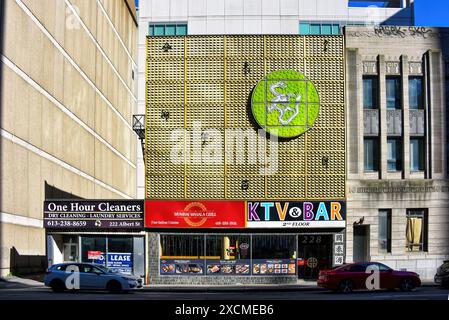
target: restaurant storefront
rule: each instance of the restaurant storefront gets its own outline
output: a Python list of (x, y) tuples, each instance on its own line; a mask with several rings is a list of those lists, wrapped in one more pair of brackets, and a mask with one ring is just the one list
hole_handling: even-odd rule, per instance
[(66, 200), (59, 200), (55, 201), (44, 201), (44, 223), (46, 230), (47, 266), (65, 262), (85, 262), (103, 265), (116, 272), (138, 275), (144, 278), (145, 272), (145, 237), (143, 232), (143, 201), (135, 200), (130, 201), (122, 200)]
[[(248, 283), (295, 283), (298, 279), (316, 279), (320, 270), (342, 264), (344, 260), (345, 207), (343, 202), (262, 202), (256, 206), (256, 202), (232, 201), (146, 201), (145, 225), (148, 231), (148, 275), (150, 284), (225, 284)], [(262, 211), (257, 210), (262, 203)], [(264, 208), (268, 208), (267, 215)]]

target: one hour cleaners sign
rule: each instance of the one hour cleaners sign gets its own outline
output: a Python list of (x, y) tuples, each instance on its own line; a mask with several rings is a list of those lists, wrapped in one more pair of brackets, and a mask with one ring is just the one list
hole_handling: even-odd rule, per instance
[(263, 201), (251, 202), (247, 201), (247, 214), (246, 219), (248, 228), (344, 228), (346, 223), (346, 211), (345, 202), (341, 201), (324, 201), (284, 202), (269, 202)]
[(107, 200), (103, 201), (99, 200), (60, 200), (56, 201), (44, 201), (44, 227), (48, 229), (93, 229), (97, 230), (106, 229), (143, 229), (144, 213), (144, 202), (141, 200)]

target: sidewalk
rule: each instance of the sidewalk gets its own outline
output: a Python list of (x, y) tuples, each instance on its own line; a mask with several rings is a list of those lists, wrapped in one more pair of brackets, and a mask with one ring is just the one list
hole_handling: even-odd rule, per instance
[(9, 277), (4, 277), (0, 278), (0, 289), (16, 289), (33, 288), (44, 287), (44, 284), (41, 282), (29, 279), (17, 277), (15, 276), (7, 276)]

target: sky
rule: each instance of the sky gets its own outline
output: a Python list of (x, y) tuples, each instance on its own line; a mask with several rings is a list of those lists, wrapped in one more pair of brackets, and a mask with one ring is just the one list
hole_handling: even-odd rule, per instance
[[(449, 27), (449, 0), (415, 0), (415, 22), (417, 26), (422, 26)], [(381, 2), (372, 1), (370, 4), (379, 5)], [(138, 6), (139, 0), (135, 0), (136, 6)]]
[(449, 0), (415, 0), (415, 24), (421, 26), (428, 26), (443, 27), (441, 26), (449, 27)]

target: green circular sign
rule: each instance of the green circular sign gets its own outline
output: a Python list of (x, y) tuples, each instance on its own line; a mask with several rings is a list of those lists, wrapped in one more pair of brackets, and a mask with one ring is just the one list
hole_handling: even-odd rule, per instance
[(279, 70), (268, 74), (264, 79), (258, 82), (253, 92), (251, 102), (252, 112), (255, 119), (260, 126), (267, 132), (273, 135), (284, 138), (291, 138), (299, 136), (311, 128), (314, 124), (318, 116), (320, 107), (319, 95), (313, 83), (309, 80), (301, 73), (291, 70)]

